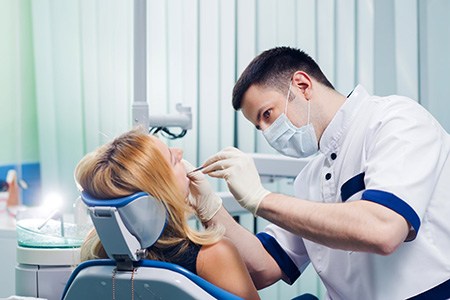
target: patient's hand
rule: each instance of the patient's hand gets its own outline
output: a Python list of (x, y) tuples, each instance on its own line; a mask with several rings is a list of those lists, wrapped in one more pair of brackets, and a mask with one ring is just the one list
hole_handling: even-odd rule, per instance
[(183, 163), (188, 174), (190, 181), (189, 189), (190, 187), (189, 201), (190, 205), (196, 210), (198, 216), (202, 222), (206, 222), (210, 220), (218, 211), (222, 205), (222, 200), (213, 190), (210, 184), (205, 175), (201, 172), (188, 173), (195, 168), (187, 161), (183, 159)]

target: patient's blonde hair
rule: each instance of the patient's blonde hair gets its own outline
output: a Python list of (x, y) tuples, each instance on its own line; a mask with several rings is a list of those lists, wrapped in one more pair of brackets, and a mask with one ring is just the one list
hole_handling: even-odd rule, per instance
[[(224, 232), (222, 228), (209, 228), (201, 232), (193, 230), (187, 223), (188, 216), (192, 213), (192, 209), (187, 203), (184, 193), (177, 184), (172, 168), (158, 148), (154, 140), (147, 135), (142, 129), (135, 129), (120, 136), (111, 142), (102, 146), (85, 156), (78, 164), (75, 171), (75, 179), (82, 189), (94, 197), (101, 199), (109, 199), (127, 196), (140, 191), (144, 191), (163, 202), (168, 212), (168, 221), (163, 233), (157, 242), (147, 250), (149, 259), (165, 260), (163, 253), (164, 248), (181, 244), (179, 255), (186, 249), (189, 241), (202, 245), (213, 244), (222, 238)], [(107, 257), (96, 232), (92, 230), (86, 238), (81, 248), (81, 260)]]

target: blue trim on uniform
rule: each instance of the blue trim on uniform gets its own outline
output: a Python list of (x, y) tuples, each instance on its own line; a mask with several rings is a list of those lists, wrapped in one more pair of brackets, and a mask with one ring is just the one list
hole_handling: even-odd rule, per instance
[(264, 232), (260, 232), (256, 236), (260, 241), (264, 247), (277, 263), (280, 268), (283, 272), (289, 279), (289, 283), (292, 284), (297, 280), (301, 273), (296, 265), (279, 244), (274, 237)]
[(291, 299), (292, 300), (318, 300), (320, 299), (315, 296), (311, 294), (308, 293), (304, 294), (303, 294)]
[(417, 236), (421, 223), (420, 219), (412, 207), (404, 201), (398, 197), (391, 193), (379, 190), (369, 190), (371, 189), (365, 191), (362, 195), (362, 199), (371, 201), (382, 205), (393, 210), (401, 215), (411, 224), (415, 231)]
[(431, 299), (436, 300), (441, 300), (450, 299), (450, 279), (446, 281), (431, 289), (413, 297), (407, 299), (410, 300), (427, 300)]
[(365, 189), (365, 184), (364, 179), (365, 173), (363, 172), (357, 175), (356, 175), (345, 182), (341, 187), (341, 196), (342, 202), (344, 202), (350, 198), (350, 197), (356, 193)]

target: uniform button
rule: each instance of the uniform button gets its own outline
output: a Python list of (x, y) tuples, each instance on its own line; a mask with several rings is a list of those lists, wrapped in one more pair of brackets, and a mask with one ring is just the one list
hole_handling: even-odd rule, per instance
[(331, 155), (331, 159), (334, 160), (338, 157), (337, 156), (336, 153), (332, 153)]
[(327, 180), (331, 179), (332, 176), (331, 173), (327, 173), (325, 176), (326, 181)]

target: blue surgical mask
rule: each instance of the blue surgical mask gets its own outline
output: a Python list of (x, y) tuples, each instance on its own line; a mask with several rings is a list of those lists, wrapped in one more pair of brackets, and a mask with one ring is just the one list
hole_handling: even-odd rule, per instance
[(263, 131), (263, 134), (268, 143), (275, 149), (282, 154), (292, 157), (299, 158), (307, 157), (314, 154), (318, 151), (318, 143), (314, 128), (310, 121), (310, 101), (308, 101), (307, 124), (299, 128), (292, 124), (286, 114), (292, 84), (291, 80), (286, 100), (285, 112), (280, 115), (267, 129)]

